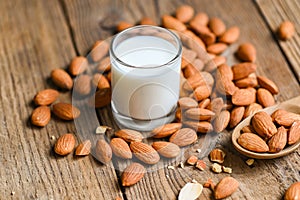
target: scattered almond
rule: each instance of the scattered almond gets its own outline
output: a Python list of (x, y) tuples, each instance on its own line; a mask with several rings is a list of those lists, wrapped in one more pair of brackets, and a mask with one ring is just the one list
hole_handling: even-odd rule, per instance
[(295, 121), (291, 126), (291, 127), (288, 133), (288, 144), (291, 145), (295, 144), (296, 143), (300, 140), (300, 121)]
[(51, 76), (53, 83), (62, 89), (66, 89), (68, 90), (72, 89), (73, 85), (73, 81), (69, 74), (63, 70), (61, 69), (55, 69), (51, 72)]
[(295, 182), (297, 183), (292, 184), (287, 190), (285, 193), (284, 198), (284, 200), (298, 200), (300, 197), (300, 182)]
[(281, 23), (279, 27), (278, 32), (279, 37), (281, 40), (285, 40), (289, 39), (293, 37), (295, 33), (295, 28), (294, 24), (290, 21), (285, 21)]
[(80, 56), (78, 56), (73, 58), (69, 67), (69, 71), (71, 75), (76, 76), (84, 72), (88, 67), (88, 61), (86, 57)]
[(231, 44), (235, 42), (236, 42), (239, 37), (240, 33), (240, 29), (236, 26), (233, 26), (228, 29), (220, 36), (219, 41), (222, 42), (229, 44)]
[(275, 105), (275, 100), (272, 94), (267, 90), (263, 88), (259, 88), (257, 91), (257, 99), (260, 104), (264, 107), (267, 107)]
[(275, 83), (271, 80), (266, 77), (262, 76), (257, 76), (258, 84), (262, 87), (266, 89), (272, 93), (273, 94), (278, 94), (279, 90)]
[(61, 119), (66, 120), (72, 120), (79, 117), (80, 115), (80, 110), (74, 106), (68, 103), (57, 103), (53, 105), (53, 109), (52, 110), (55, 115)]
[(76, 149), (75, 154), (75, 155), (80, 156), (85, 156), (90, 154), (91, 147), (91, 143), (90, 140), (85, 140), (85, 141), (79, 144)]
[(186, 27), (182, 22), (175, 18), (169, 15), (166, 15), (162, 16), (162, 23), (165, 28), (172, 29), (177, 31), (182, 32), (186, 30)]
[(234, 80), (238, 80), (244, 78), (245, 78), (252, 73), (255, 72), (257, 67), (256, 64), (249, 62), (242, 62), (244, 63), (239, 63), (232, 66), (233, 76), (234, 76), (233, 78)]
[(57, 99), (59, 95), (59, 92), (57, 90), (51, 89), (47, 89), (40, 91), (35, 95), (34, 99), (34, 103), (37, 105), (45, 106), (48, 105), (52, 104)]
[(151, 146), (145, 143), (139, 142), (131, 142), (130, 147), (131, 150), (136, 157), (143, 162), (147, 164), (156, 164), (160, 159), (160, 157), (156, 150)]
[(222, 110), (224, 111), (221, 111), (219, 115), (215, 118), (214, 123), (214, 130), (219, 133), (220, 132), (221, 132), (228, 126), (230, 119), (230, 112), (226, 110)]
[(152, 142), (152, 147), (161, 155), (167, 158), (174, 158), (178, 156), (180, 152), (180, 149), (176, 144), (169, 142), (162, 141)]
[(241, 106), (240, 106), (233, 108), (233, 109), (230, 114), (230, 120), (229, 124), (230, 128), (234, 128), (243, 118), (245, 111), (245, 107)]
[(191, 165), (195, 165), (197, 163), (198, 159), (196, 156), (193, 155), (189, 157), (187, 161), (188, 164)]
[(108, 54), (109, 48), (109, 44), (105, 41), (99, 40), (95, 42), (90, 53), (91, 57), (94, 62), (98, 62), (99, 61)]
[(126, 167), (121, 176), (122, 187), (123, 186), (131, 186), (135, 184), (142, 179), (144, 175), (146, 172), (146, 170), (144, 166), (138, 163), (134, 162), (127, 167)]
[(177, 131), (170, 137), (169, 141), (180, 146), (180, 147), (185, 146), (192, 144), (197, 141), (198, 138), (196, 132), (192, 129), (188, 128), (184, 128)]
[(115, 133), (116, 136), (120, 138), (121, 138), (127, 142), (141, 142), (144, 137), (143, 136), (140, 132), (134, 130), (126, 129), (122, 129), (116, 132)]
[(111, 161), (112, 155), (112, 150), (109, 144), (103, 139), (99, 139), (96, 144), (95, 151), (95, 156), (101, 163), (106, 164)]
[(119, 138), (112, 138), (110, 142), (110, 146), (112, 150), (113, 153), (118, 157), (125, 159), (131, 159), (132, 157), (132, 153), (129, 147), (129, 146), (123, 139)]
[(232, 103), (237, 106), (246, 106), (256, 102), (256, 90), (253, 88), (249, 88), (245, 89), (239, 89), (234, 92), (232, 96)]
[(256, 60), (256, 50), (254, 46), (250, 43), (244, 43), (240, 45), (237, 51), (237, 56), (240, 60), (248, 62), (255, 62)]
[(60, 136), (56, 142), (54, 148), (55, 153), (56, 153), (63, 156), (68, 154), (72, 152), (74, 148), (76, 142), (73, 134), (69, 133), (68, 133)]
[(186, 23), (190, 21), (193, 17), (194, 13), (194, 11), (193, 7), (192, 7), (188, 5), (183, 5), (179, 7), (176, 10), (176, 18), (180, 21), (184, 23)]
[(220, 36), (226, 31), (226, 27), (223, 21), (220, 19), (216, 17), (214, 17), (210, 19), (208, 25), (211, 30), (216, 36)]
[(81, 74), (83, 75), (78, 76), (74, 85), (74, 90), (77, 94), (84, 95), (88, 95), (90, 93), (91, 89), (91, 83), (90, 85), (91, 79), (89, 75)]
[(182, 124), (180, 123), (168, 123), (170, 124), (165, 124), (156, 128), (152, 131), (152, 134), (154, 138), (162, 138), (167, 137), (171, 135), (177, 131), (182, 127)]
[(231, 177), (225, 177), (216, 185), (214, 193), (215, 199), (222, 199), (227, 197), (231, 195), (237, 190), (239, 186), (239, 182), (235, 179)]
[(32, 113), (31, 117), (31, 121), (33, 125), (39, 126), (42, 127), (46, 126), (49, 122), (51, 118), (51, 112), (49, 107), (45, 106), (40, 106), (36, 108), (35, 108)]

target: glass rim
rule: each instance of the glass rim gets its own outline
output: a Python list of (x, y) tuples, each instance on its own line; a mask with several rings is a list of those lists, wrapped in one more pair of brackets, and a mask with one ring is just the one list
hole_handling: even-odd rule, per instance
[[(148, 25), (137, 25), (139, 26), (134, 26), (130, 28), (126, 29), (114, 36), (110, 44), (110, 48), (109, 51), (113, 58), (119, 63), (125, 66), (130, 68), (147, 69), (159, 68), (162, 67), (167, 66), (175, 62), (177, 58), (181, 55), (182, 51), (182, 43), (180, 39), (175, 33), (168, 29), (156, 26)], [(165, 63), (163, 64), (153, 66), (143, 67), (132, 65), (125, 62), (118, 58), (115, 54), (113, 46), (115, 41), (123, 34), (130, 31), (137, 29), (141, 29), (143, 28), (152, 28), (160, 30), (165, 32), (171, 35), (175, 40), (178, 46), (178, 50), (175, 56), (171, 59)]]

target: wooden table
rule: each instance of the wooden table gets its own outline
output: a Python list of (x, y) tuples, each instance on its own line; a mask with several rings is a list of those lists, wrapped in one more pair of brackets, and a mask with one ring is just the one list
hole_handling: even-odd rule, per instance
[[(32, 100), (37, 91), (47, 88), (53, 87), (49, 77), (51, 70), (55, 68), (66, 68), (73, 57), (77, 55), (86, 55), (95, 41), (99, 39), (104, 39), (113, 34), (118, 21), (123, 20), (135, 23), (144, 16), (148, 16), (159, 22), (161, 14), (172, 13), (180, 5), (184, 3), (190, 4), (198, 11), (205, 11), (211, 16), (223, 18), (227, 26), (236, 25), (241, 28), (241, 36), (237, 44), (246, 41), (251, 41), (257, 49), (258, 57), (257, 62), (259, 74), (268, 76), (280, 87), (280, 93), (277, 97), (278, 101), (283, 101), (299, 95), (300, 91), (299, 83), (300, 77), (300, 53), (299, 20), (300, 2), (296, 0), (259, 0), (255, 1), (245, 0), (173, 0), (132, 0), (128, 1), (118, 0), (53, 0), (49, 1), (35, 0), (28, 1), (17, 0), (9, 1), (1, 0), (0, 5), (0, 63), (1, 67), (0, 80), (0, 137), (1, 141), (0, 150), (0, 199), (115, 199), (118, 195), (124, 199), (175, 199), (184, 184), (194, 179), (202, 183), (210, 177), (216, 182), (228, 174), (215, 174), (207, 170), (203, 172), (188, 167), (171, 170), (164, 168), (154, 172), (147, 173), (139, 183), (131, 187), (120, 187), (119, 172), (114, 170), (113, 163), (106, 166), (100, 164), (91, 157), (75, 158), (71, 155), (64, 157), (58, 157), (53, 153), (52, 148), (55, 141), (50, 136), (56, 137), (67, 132), (76, 132), (73, 122), (66, 123), (56, 119), (51, 121), (45, 128), (37, 128), (32, 126), (29, 121), (29, 117), (33, 109)], [(230, 141), (230, 133), (223, 133), (219, 135), (217, 146), (224, 148), (227, 153), (226, 165), (232, 167), (233, 172), (232, 176), (240, 182), (239, 190), (228, 199), (281, 199), (285, 191), (290, 184), (300, 180), (300, 150), (282, 158), (271, 160), (257, 160), (252, 169), (244, 163), (247, 158), (234, 151)], [(296, 23), (297, 33), (294, 38), (286, 42), (278, 41), (275, 33), (277, 28), (282, 21), (288, 19)], [(212, 199), (211, 190), (205, 189), (199, 199)], [(71, 101), (69, 93), (63, 93), (59, 99), (63, 101)], [(230, 48), (236, 49), (238, 45), (234, 45)]]

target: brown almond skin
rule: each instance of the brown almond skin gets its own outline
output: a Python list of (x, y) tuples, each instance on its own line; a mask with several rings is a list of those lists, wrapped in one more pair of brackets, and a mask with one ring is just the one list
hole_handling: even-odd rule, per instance
[(281, 151), (285, 146), (287, 142), (287, 131), (282, 125), (280, 128), (279, 126), (277, 133), (271, 137), (269, 141), (268, 140), (269, 152), (274, 153)]
[(126, 29), (130, 28), (134, 26), (132, 23), (124, 21), (122, 21), (118, 23), (117, 27), (117, 31), (120, 32)]
[(57, 90), (51, 89), (47, 89), (40, 91), (35, 95), (34, 99), (34, 103), (37, 105), (45, 106), (48, 105), (52, 104), (57, 99), (59, 95), (59, 92)]
[(293, 23), (289, 21), (285, 21), (281, 23), (278, 30), (278, 34), (280, 39), (283, 40), (287, 40), (293, 37), (295, 33), (295, 27)]
[(207, 14), (203, 12), (199, 12), (201, 13), (197, 13), (191, 21), (190, 23), (193, 23), (198, 25), (199, 26), (207, 26), (208, 22), (209, 22), (209, 18)]
[(103, 139), (99, 139), (96, 144), (95, 151), (95, 156), (101, 163), (106, 164), (111, 161), (112, 155), (112, 150), (109, 144)]
[(209, 106), (206, 108), (212, 111), (217, 115), (219, 115), (224, 105), (224, 100), (220, 97), (216, 97), (218, 98), (214, 98), (211, 102)]
[(193, 7), (192, 7), (188, 5), (183, 5), (179, 7), (176, 10), (176, 18), (180, 21), (184, 23), (186, 23), (190, 21), (193, 17), (194, 15), (194, 11)]
[(39, 126), (42, 127), (46, 126), (49, 122), (51, 118), (51, 111), (49, 107), (45, 106), (40, 106), (36, 108), (35, 108), (32, 113), (31, 117), (31, 121), (33, 125)]
[(91, 89), (91, 79), (89, 75), (81, 74), (83, 75), (78, 76), (74, 85), (74, 89), (77, 94), (84, 95), (88, 95), (90, 93)]
[(277, 124), (287, 127), (293, 126), (292, 125), (295, 121), (299, 121), (300, 119), (300, 115), (295, 113), (294, 113), (279, 109), (280, 110), (278, 110), (272, 114), (272, 118)]
[(177, 131), (182, 127), (182, 124), (180, 123), (168, 123), (170, 124), (165, 124), (156, 128), (152, 131), (153, 138), (162, 138), (167, 137), (171, 135)]
[(195, 143), (198, 138), (196, 132), (192, 129), (188, 128), (185, 128), (181, 129), (176, 132), (170, 137), (169, 141), (181, 147), (189, 145)]
[(80, 110), (74, 106), (68, 103), (57, 103), (53, 105), (52, 111), (55, 115), (61, 119), (66, 120), (72, 120), (79, 117), (80, 115)]
[(258, 111), (262, 110), (263, 108), (260, 104), (256, 103), (252, 103), (246, 107), (245, 112), (243, 118), (245, 118), (257, 112)]
[(69, 67), (69, 71), (71, 75), (76, 76), (84, 72), (88, 67), (88, 61), (86, 57), (80, 56), (76, 56), (78, 57), (73, 58)]
[(200, 86), (195, 89), (194, 94), (196, 100), (199, 101), (200, 101), (209, 97), (211, 93), (211, 88), (209, 86), (205, 85), (201, 86)]
[(257, 99), (260, 104), (264, 107), (267, 107), (275, 105), (275, 100), (272, 94), (267, 90), (263, 88), (259, 88), (257, 91)]
[(56, 142), (54, 148), (55, 153), (56, 153), (63, 156), (68, 154), (72, 152), (75, 146), (75, 138), (73, 134), (69, 133), (66, 134), (62, 135), (61, 135)]
[(170, 142), (162, 141), (152, 142), (152, 147), (162, 156), (166, 157), (167, 158), (174, 158), (178, 156), (180, 152), (180, 148), (175, 144)]
[(66, 89), (68, 90), (72, 89), (73, 85), (73, 81), (70, 75), (65, 71), (61, 69), (54, 69), (51, 73), (51, 77), (54, 84), (62, 89)]
[(226, 155), (224, 151), (220, 149), (217, 148), (213, 149), (210, 153), (209, 157), (210, 157), (211, 162), (216, 162), (222, 164), (224, 161), (224, 159)]
[(255, 102), (256, 100), (256, 90), (253, 88), (249, 88), (245, 89), (239, 89), (234, 92), (232, 96), (232, 102), (234, 105), (241, 106), (245, 106), (250, 105), (250, 104)]
[(144, 137), (143, 136), (140, 132), (134, 130), (126, 129), (122, 129), (120, 130), (116, 132), (115, 131), (115, 136), (119, 137), (120, 138), (121, 138), (127, 142), (141, 142)]
[(300, 121), (295, 121), (292, 125), (289, 131), (288, 136), (288, 144), (291, 145), (295, 144), (296, 143), (300, 140)]
[(251, 124), (253, 128), (256, 132), (259, 135), (263, 138), (269, 139), (270, 138), (275, 134), (277, 133), (277, 129), (275, 125), (272, 121), (272, 119), (270, 115), (263, 111), (262, 111), (255, 113), (251, 120)]
[(244, 148), (251, 151), (260, 153), (264, 152), (268, 152), (269, 151), (269, 147), (268, 146), (262, 138), (257, 135), (253, 133), (244, 133), (240, 135), (237, 141), (238, 141), (239, 144)]
[(111, 89), (109, 88), (105, 89), (103, 89), (96, 91), (95, 96), (93, 101), (91, 98), (91, 105), (96, 107), (97, 108), (105, 107), (106, 106), (110, 104), (111, 102)]
[(237, 51), (237, 57), (241, 60), (247, 62), (255, 62), (256, 60), (256, 50), (254, 46), (250, 43), (244, 43), (240, 45)]
[(213, 128), (212, 124), (206, 121), (185, 121), (184, 124), (189, 127), (190, 127), (200, 133), (206, 134), (207, 133), (212, 131), (213, 129)]
[(230, 128), (234, 128), (243, 118), (245, 112), (245, 108), (246, 107), (241, 106), (237, 107), (233, 108), (233, 109), (230, 114), (230, 120), (229, 124)]
[(300, 182), (295, 182), (297, 183), (294, 183), (289, 187), (285, 193), (284, 200), (298, 200), (300, 196)]
[(206, 121), (204, 120), (209, 120), (215, 116), (215, 113), (210, 110), (201, 108), (190, 108), (192, 109), (188, 109), (185, 113), (186, 114), (184, 115), (190, 119), (199, 120), (203, 121), (202, 120)]
[(266, 77), (262, 76), (257, 76), (258, 84), (262, 87), (266, 89), (272, 93), (273, 94), (278, 94), (279, 90), (276, 84), (271, 80)]
[(214, 58), (213, 59), (214, 64), (218, 67), (221, 65), (226, 64), (226, 57), (218, 55), (219, 56), (217, 56)]
[(230, 119), (230, 112), (226, 110), (224, 110), (215, 118), (214, 123), (214, 130), (219, 133), (220, 132), (221, 132), (228, 126)]
[(208, 107), (209, 106), (211, 102), (209, 98), (205, 98), (207, 99), (203, 99), (198, 105), (199, 108), (204, 108), (204, 109)]
[(148, 25), (157, 26), (157, 23), (152, 19), (148, 17), (143, 17), (140, 22), (140, 25)]
[(186, 109), (194, 108), (198, 107), (198, 102), (193, 99), (194, 98), (187, 97), (183, 97), (179, 99), (178, 102), (179, 105), (181, 109), (185, 110)]
[(207, 52), (218, 55), (219, 54), (220, 54), (226, 50), (228, 46), (224, 43), (216, 43), (209, 45), (207, 48)]
[(129, 146), (123, 139), (119, 138), (113, 138), (110, 143), (111, 148), (113, 153), (117, 156), (124, 159), (131, 159), (132, 157), (132, 153), (129, 147)]
[(226, 27), (224, 23), (220, 18), (214, 17), (210, 19), (208, 25), (210, 29), (216, 36), (220, 36), (226, 31)]
[(234, 193), (238, 188), (239, 186), (239, 182), (235, 179), (231, 177), (226, 177), (222, 179), (215, 187), (214, 193), (215, 199), (222, 199), (228, 197)]
[(130, 147), (131, 150), (136, 157), (143, 162), (147, 164), (153, 164), (151, 165), (158, 163), (160, 159), (160, 157), (156, 150), (151, 146), (145, 143), (139, 142), (131, 142)]
[(176, 30), (180, 32), (182, 32), (186, 30), (187, 29), (185, 25), (177, 19), (169, 15), (163, 15), (162, 18), (162, 23), (165, 28)]
[(232, 81), (233, 79), (233, 73), (230, 67), (226, 64), (223, 64), (217, 67), (217, 74), (218, 78), (220, 75), (220, 79), (222, 76), (222, 78), (226, 77), (225, 78)]
[(258, 83), (257, 79), (255, 75), (250, 74), (248, 77), (235, 81), (235, 85), (240, 88), (255, 87), (259, 84)]
[(219, 42), (228, 43), (226, 44), (231, 44), (237, 41), (240, 35), (240, 30), (237, 26), (233, 26), (228, 29), (220, 36), (219, 41)]
[(257, 67), (256, 64), (248, 62), (242, 62), (244, 63), (239, 63), (232, 66), (233, 76), (234, 74), (233, 80), (238, 80), (244, 78), (245, 78), (251, 74), (251, 73), (255, 72)]
[(95, 42), (90, 53), (91, 57), (94, 62), (98, 62), (99, 61), (107, 55), (109, 50), (109, 45), (106, 41), (100, 40), (99, 40)]
[(91, 147), (91, 143), (90, 140), (86, 140), (84, 141), (77, 146), (75, 153), (76, 156), (85, 156), (90, 154)]
[(135, 184), (142, 179), (144, 175), (146, 172), (146, 170), (144, 166), (138, 163), (132, 163), (127, 167), (126, 167), (121, 176), (122, 187), (123, 186), (131, 186)]

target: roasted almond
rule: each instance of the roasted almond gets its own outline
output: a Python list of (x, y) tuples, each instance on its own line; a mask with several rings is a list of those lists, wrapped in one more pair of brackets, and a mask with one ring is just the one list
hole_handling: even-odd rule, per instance
[(262, 76), (257, 76), (258, 84), (262, 87), (266, 89), (272, 93), (273, 94), (278, 94), (279, 90), (275, 83), (271, 80), (266, 77)]
[(162, 16), (162, 23), (165, 28), (172, 29), (177, 31), (182, 32), (186, 30), (186, 27), (182, 22), (175, 18), (169, 15), (166, 15)]
[(245, 111), (245, 107), (241, 106), (240, 106), (233, 108), (233, 109), (230, 114), (230, 120), (229, 124), (230, 128), (234, 128), (243, 118)]
[(56, 142), (54, 148), (55, 153), (56, 153), (63, 156), (64, 155), (66, 155), (72, 152), (74, 148), (76, 142), (73, 134), (69, 133), (63, 135), (61, 135)]
[(199, 120), (203, 121), (202, 120), (206, 121), (204, 120), (209, 120), (216, 115), (215, 114), (215, 113), (210, 110), (202, 108), (192, 108), (188, 109), (185, 113), (185, 116), (189, 118), (190, 119)]
[(221, 42), (229, 44), (236, 42), (238, 40), (240, 33), (240, 29), (236, 26), (235, 26), (228, 28), (221, 36), (220, 35), (219, 42)]
[(57, 103), (53, 105), (53, 109), (52, 110), (55, 115), (61, 119), (66, 120), (72, 120), (79, 117), (80, 115), (80, 110), (74, 106), (68, 103)]
[(263, 138), (269, 139), (270, 138), (275, 134), (277, 133), (277, 129), (275, 125), (272, 121), (272, 118), (266, 112), (262, 111), (255, 113), (251, 120), (251, 124), (253, 128), (256, 132), (259, 135)]
[(186, 23), (190, 21), (193, 17), (194, 15), (194, 11), (193, 7), (192, 7), (188, 5), (183, 5), (179, 7), (176, 10), (176, 18), (180, 21), (184, 23)]
[(295, 32), (295, 28), (294, 24), (290, 21), (285, 21), (281, 23), (278, 29), (278, 33), (279, 37), (281, 40), (285, 40), (289, 39), (294, 36)]
[(226, 27), (224, 23), (220, 18), (214, 17), (210, 19), (208, 25), (210, 29), (216, 36), (220, 36), (226, 31)]
[(106, 41), (100, 40), (99, 40), (95, 42), (90, 53), (91, 57), (94, 62), (98, 62), (99, 61), (107, 55), (109, 50), (109, 45)]
[(130, 28), (134, 26), (135, 25), (129, 22), (124, 21), (120, 21), (117, 26), (117, 31), (120, 32), (126, 29)]
[(103, 139), (99, 139), (96, 144), (95, 149), (95, 155), (96, 159), (100, 161), (101, 163), (106, 164), (111, 161), (112, 155), (112, 150), (109, 144)]
[(196, 132), (192, 129), (188, 128), (184, 128), (177, 131), (170, 137), (169, 141), (181, 147), (184, 146), (186, 146), (192, 144), (197, 141), (198, 138)]
[(35, 95), (34, 99), (34, 103), (37, 105), (45, 106), (48, 105), (52, 104), (57, 99), (59, 95), (59, 92), (57, 90), (51, 89), (47, 89), (40, 91)]
[(263, 109), (263, 108), (260, 104), (256, 103), (252, 103), (246, 107), (245, 112), (243, 118), (245, 118)]
[(256, 60), (256, 50), (254, 46), (250, 43), (244, 43), (240, 45), (237, 51), (237, 56), (240, 60), (248, 62), (255, 62)]
[(152, 134), (154, 138), (162, 138), (167, 137), (171, 135), (177, 131), (182, 127), (182, 124), (180, 123), (168, 123), (170, 124), (165, 124), (156, 128), (152, 131)]
[(144, 166), (138, 163), (134, 163), (136, 162), (132, 163), (127, 167), (126, 167), (121, 176), (122, 187), (123, 186), (131, 186), (135, 184), (142, 179), (144, 175), (146, 172), (146, 170)]
[(207, 48), (207, 52), (218, 55), (219, 54), (220, 54), (226, 50), (227, 49), (227, 45), (224, 43), (216, 43), (209, 45)]
[(81, 74), (83, 75), (78, 76), (74, 85), (74, 90), (77, 94), (84, 95), (88, 95), (90, 93), (91, 89), (91, 79), (89, 75)]
[(124, 159), (131, 159), (132, 157), (132, 153), (130, 149), (128, 144), (121, 138), (112, 138), (110, 142), (110, 146), (112, 150), (113, 153), (117, 156)]
[(75, 155), (79, 156), (83, 156), (91, 154), (90, 153), (91, 148), (91, 144), (90, 140), (85, 140), (85, 141), (79, 144), (76, 149), (75, 154)]
[(239, 144), (244, 148), (251, 151), (260, 153), (264, 152), (268, 152), (269, 151), (269, 147), (268, 146), (262, 138), (257, 135), (253, 133), (244, 133), (240, 135), (237, 141), (238, 141)]
[(31, 117), (31, 121), (33, 125), (39, 126), (42, 127), (46, 126), (49, 122), (51, 118), (51, 112), (49, 107), (45, 106), (40, 106), (36, 108), (35, 108), (32, 113)]
[(300, 140), (300, 121), (295, 121), (292, 125), (289, 131), (288, 136), (288, 144), (291, 145), (295, 144), (296, 143)]
[(232, 66), (233, 75), (233, 79), (235, 80), (239, 80), (240, 79), (245, 78), (252, 73), (255, 72), (257, 67), (256, 64), (249, 62), (242, 62), (244, 63), (239, 63)]
[(120, 130), (116, 132), (115, 131), (115, 136), (116, 136), (120, 138), (121, 138), (127, 142), (131, 142), (135, 141), (137, 142), (141, 142), (144, 137), (143, 136), (140, 132), (134, 130), (126, 129), (122, 129)]
[(221, 111), (219, 115), (218, 114), (214, 121), (214, 130), (219, 133), (220, 132), (221, 132), (228, 126), (230, 119), (230, 112), (226, 110), (222, 110), (224, 111)]
[(190, 127), (200, 133), (207, 133), (212, 131), (213, 130), (213, 126), (209, 122), (205, 121), (185, 121), (184, 124), (189, 127)]
[(161, 155), (167, 158), (174, 158), (179, 155), (180, 151), (180, 148), (175, 144), (170, 142), (162, 141), (152, 142), (152, 147)]
[(295, 182), (297, 183), (292, 184), (287, 190), (285, 193), (284, 198), (284, 200), (298, 200), (300, 196), (300, 182)]
[(234, 193), (238, 188), (239, 186), (239, 182), (235, 179), (232, 177), (226, 177), (222, 179), (215, 187), (214, 193), (215, 199), (222, 199), (228, 197)]
[(234, 105), (241, 106), (245, 106), (250, 105), (250, 104), (255, 102), (256, 100), (256, 90), (253, 88), (249, 88), (245, 89), (239, 89), (234, 92), (232, 96), (232, 102)]
[(72, 89), (73, 85), (73, 81), (69, 74), (63, 70), (61, 69), (54, 69), (51, 73), (51, 77), (54, 84), (63, 89), (67, 89), (68, 90)]
[(274, 106), (273, 105), (275, 104), (275, 100), (272, 94), (267, 90), (263, 88), (259, 88), (257, 91), (257, 99), (260, 104), (264, 107)]
[(184, 98), (180, 98), (178, 101), (178, 103), (181, 109), (186, 110), (184, 109), (194, 108), (198, 107), (198, 102), (193, 99), (194, 98), (186, 97), (182, 97)]
[(84, 72), (88, 67), (88, 61), (86, 57), (80, 56), (76, 56), (78, 57), (73, 58), (69, 67), (69, 71), (71, 75), (76, 76)]
[(286, 129), (282, 126), (280, 128), (279, 126), (277, 133), (271, 137), (269, 141), (268, 140), (269, 152), (274, 153), (281, 151), (285, 146), (287, 142), (287, 133)]
[(155, 164), (160, 160), (160, 156), (159, 155), (155, 149), (149, 145), (145, 143), (139, 142), (131, 142), (130, 147), (131, 150), (136, 157), (143, 162), (147, 164)]

